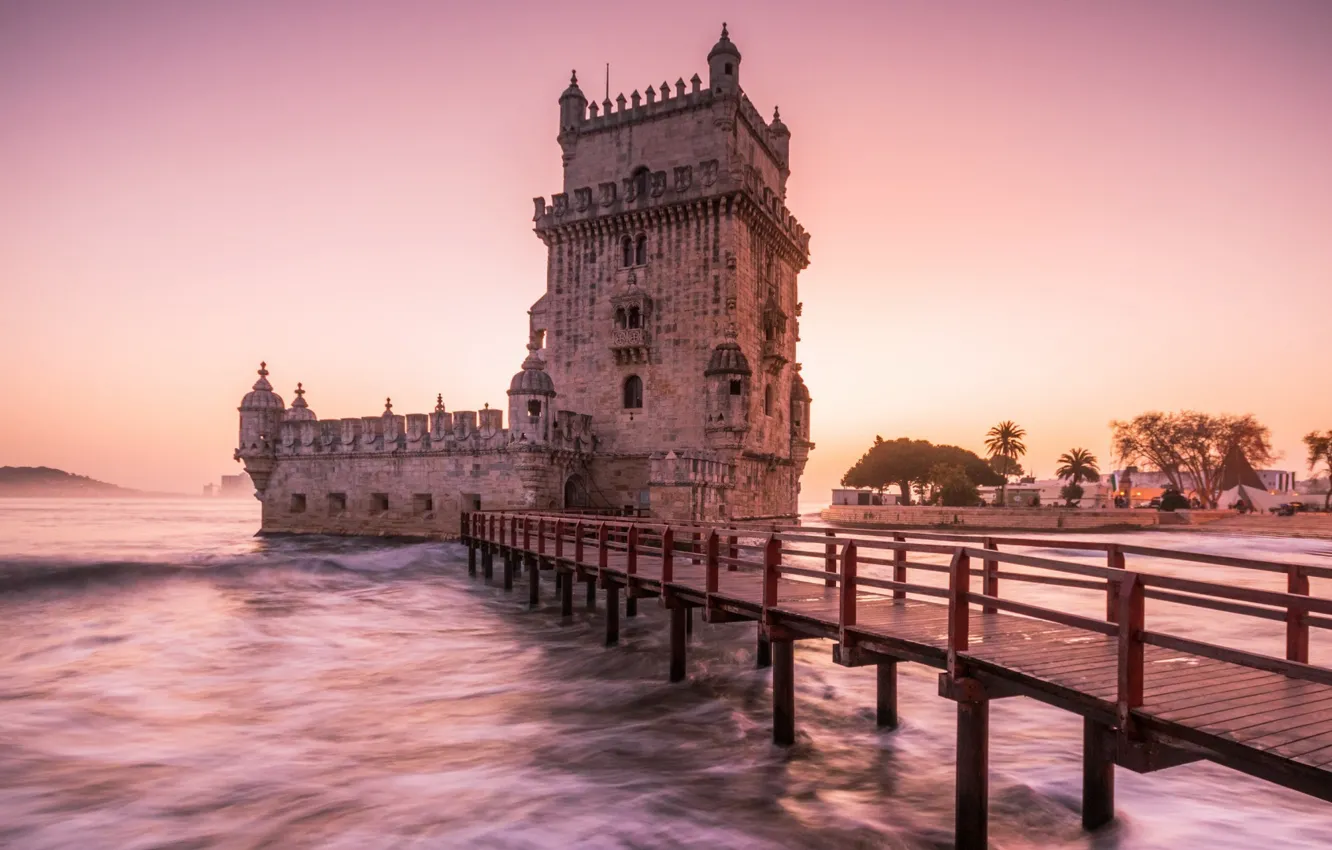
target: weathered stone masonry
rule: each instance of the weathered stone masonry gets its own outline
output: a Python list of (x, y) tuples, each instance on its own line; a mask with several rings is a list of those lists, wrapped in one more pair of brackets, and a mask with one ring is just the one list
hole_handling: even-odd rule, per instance
[(379, 416), (319, 422), (299, 393), (289, 410), (268, 384), (266, 368), (242, 404), (238, 455), (255, 481), (266, 531), (445, 536), (455, 534), (461, 509), (631, 507), (673, 520), (793, 516), (809, 450), (810, 400), (796, 361), (800, 308), (796, 277), (809, 263), (809, 235), (785, 207), (790, 133), (777, 115), (765, 122), (738, 85), (741, 55), (724, 30), (710, 54), (708, 87), (697, 77), (590, 105), (574, 78), (559, 99), (559, 133), (564, 169), (563, 192), (534, 200), (534, 230), (548, 247), (546, 292), (530, 309), (529, 355), (510, 385), (508, 429), (499, 410), (447, 412), (441, 400), (433, 414)]

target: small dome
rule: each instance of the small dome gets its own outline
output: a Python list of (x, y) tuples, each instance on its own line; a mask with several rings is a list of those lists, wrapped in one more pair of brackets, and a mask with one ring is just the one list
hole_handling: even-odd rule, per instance
[(732, 55), (737, 61), (741, 59), (741, 55), (734, 43), (730, 41), (726, 24), (724, 23), (719, 41), (714, 45), (707, 58), (710, 62), (715, 56), (722, 55)]
[(302, 384), (298, 382), (295, 392), (295, 397), (291, 405), (284, 415), (284, 421), (317, 421), (317, 416), (309, 407), (303, 396), (305, 392)]
[(769, 132), (773, 134), (790, 136), (790, 132), (786, 125), (781, 121), (779, 108), (775, 106), (774, 111), (773, 118), (769, 125)]
[(714, 349), (704, 373), (705, 376), (724, 374), (751, 375), (752, 371), (744, 354), (739, 345), (734, 340), (718, 344)]
[(515, 375), (511, 381), (508, 395), (521, 394), (551, 396), (556, 396), (553, 380), (545, 371), (545, 363), (535, 354), (539, 346), (534, 342), (528, 344), (529, 354), (522, 364), (522, 370)]
[(804, 401), (807, 402), (811, 400), (810, 394), (802, 377), (797, 373), (794, 378), (791, 391), (791, 396), (792, 400)]
[(560, 96), (560, 100), (570, 97), (575, 97), (583, 100), (587, 100), (577, 83), (576, 70), (571, 74), (571, 80), (569, 85)]
[(267, 379), (268, 373), (265, 362), (261, 362), (259, 371), (259, 380), (255, 382), (251, 391), (244, 396), (239, 409), (243, 411), (275, 410), (284, 411), (285, 405), (281, 397), (272, 390), (272, 386)]

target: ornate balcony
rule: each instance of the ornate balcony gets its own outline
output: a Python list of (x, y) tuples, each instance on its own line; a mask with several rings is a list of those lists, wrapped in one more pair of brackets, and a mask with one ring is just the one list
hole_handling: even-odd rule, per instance
[(645, 328), (613, 328), (610, 347), (615, 356), (617, 364), (643, 363), (648, 361), (649, 349), (649, 337)]

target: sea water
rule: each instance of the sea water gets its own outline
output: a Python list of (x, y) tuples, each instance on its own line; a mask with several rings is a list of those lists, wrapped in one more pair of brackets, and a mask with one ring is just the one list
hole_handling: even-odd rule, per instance
[[(874, 671), (836, 667), (827, 642), (803, 641), (796, 648), (797, 745), (787, 750), (771, 745), (770, 671), (755, 669), (754, 626), (694, 624), (685, 683), (667, 684), (667, 619), (655, 600), (641, 600), (637, 618), (623, 619), (619, 646), (604, 648), (602, 611), (583, 611), (581, 592), (573, 622), (562, 623), (547, 575), (541, 609), (528, 611), (525, 589), (509, 594), (466, 575), (466, 548), (452, 543), (402, 544), (330, 538), (257, 539), (258, 508), (253, 501), (0, 500), (0, 847), (25, 848), (943, 848), (952, 846), (955, 708), (937, 695), (937, 670), (900, 665), (900, 729), (874, 729)], [(1147, 775), (1117, 770), (1117, 822), (1092, 836), (1080, 829), (1081, 719), (1022, 697), (994, 702), (991, 710), (991, 843), (1001, 848), (1332, 848), (1332, 806), (1207, 762)], [(1281, 625), (1149, 603), (1150, 627), (1280, 654)], [(1332, 542), (1138, 533), (1135, 543), (1331, 565)], [(1093, 614), (1099, 603), (1084, 591), (1008, 586), (1001, 593)], [(1145, 567), (1280, 589), (1280, 577), (1152, 562)], [(1314, 661), (1328, 664), (1332, 635), (1314, 630)], [(1089, 558), (1054, 544), (1049, 556)]]

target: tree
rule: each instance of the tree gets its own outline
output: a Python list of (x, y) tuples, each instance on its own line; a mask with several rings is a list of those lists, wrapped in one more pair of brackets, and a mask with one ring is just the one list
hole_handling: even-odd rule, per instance
[[(1097, 458), (1084, 448), (1075, 448), (1061, 455), (1058, 459), (1056, 473), (1057, 478), (1069, 481), (1071, 485), (1079, 485), (1084, 481), (1093, 483), (1100, 480), (1100, 474)], [(1077, 498), (1081, 498), (1082, 493), (1080, 492)]]
[(1251, 413), (1243, 416), (1207, 414), (1195, 411), (1184, 411), (1177, 413), (1147, 412), (1127, 422), (1115, 421), (1111, 423), (1116, 451), (1125, 463), (1142, 462), (1164, 473), (1172, 487), (1182, 493), (1191, 488), (1184, 487), (1184, 474), (1190, 476), (1198, 497), (1206, 506), (1214, 508), (1220, 495), (1221, 467), (1226, 455), (1237, 446), (1253, 466), (1267, 465), (1273, 458), (1269, 432)]
[(1328, 511), (1332, 496), (1332, 430), (1324, 432), (1313, 431), (1303, 437), (1303, 441), (1308, 449), (1308, 465), (1310, 472), (1316, 473), (1318, 464), (1322, 463), (1329, 472), (1329, 487), (1324, 500), (1324, 509)]
[(1078, 483), (1074, 481), (1062, 487), (1060, 493), (1060, 497), (1064, 499), (1068, 507), (1072, 507), (1084, 496), (1084, 488)]
[[(993, 471), (998, 479), (1002, 479), (1008, 476), (1021, 476), (1026, 474), (1022, 464), (1011, 458), (1004, 456), (997, 455), (989, 457), (986, 465)], [(1003, 483), (1001, 480), (996, 480), (995, 484)]]
[(996, 457), (1004, 458), (1001, 474), (1005, 476), (998, 501), (1001, 505), (1006, 502), (1006, 491), (1009, 462), (1015, 461), (1026, 453), (1026, 447), (1022, 440), (1026, 431), (1010, 420), (1006, 420), (988, 430), (985, 445), (989, 455), (992, 459)]
[(931, 478), (931, 469), (940, 464), (959, 467), (973, 484), (998, 484), (1003, 480), (990, 469), (986, 462), (974, 453), (955, 446), (944, 445), (936, 446), (928, 441), (903, 438), (886, 441), (877, 435), (874, 444), (841, 479), (844, 486), (874, 488), (881, 493), (890, 485), (897, 485), (901, 491), (903, 504), (910, 504), (912, 489), (918, 489), (923, 498), (928, 491), (931, 498), (938, 484)]
[(951, 507), (965, 507), (974, 506), (979, 500), (979, 493), (976, 485), (971, 480), (962, 466), (945, 463), (935, 464), (931, 471), (931, 479), (940, 504)]

